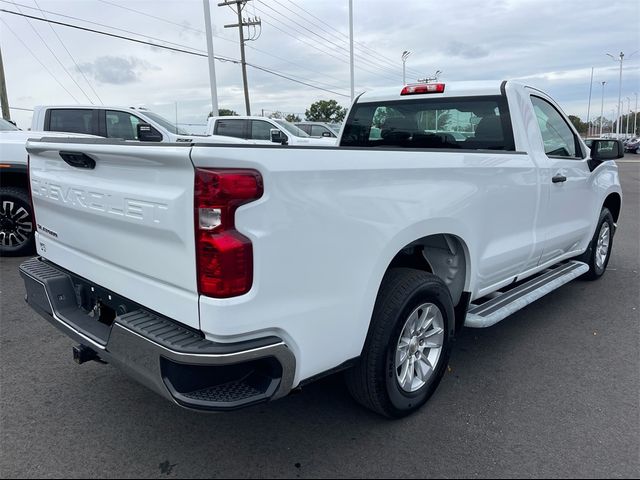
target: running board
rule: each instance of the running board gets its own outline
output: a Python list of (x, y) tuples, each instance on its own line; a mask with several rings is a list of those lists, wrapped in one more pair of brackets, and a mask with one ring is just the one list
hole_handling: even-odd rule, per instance
[(559, 264), (547, 270), (542, 274), (514, 288), (503, 293), (499, 292), (497, 296), (479, 305), (471, 303), (466, 317), (465, 326), (473, 328), (485, 328), (494, 325), (514, 313), (590, 270), (589, 266), (583, 262), (571, 261), (566, 263)]

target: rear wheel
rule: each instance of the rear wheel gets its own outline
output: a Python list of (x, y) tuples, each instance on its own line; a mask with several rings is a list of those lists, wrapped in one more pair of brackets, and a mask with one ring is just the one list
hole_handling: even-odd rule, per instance
[(359, 403), (376, 412), (389, 417), (403, 417), (419, 409), (432, 395), (445, 372), (450, 352), (451, 327), (454, 321), (454, 310), (449, 290), (441, 279), (433, 275), (419, 270), (400, 268), (390, 270), (385, 276), (375, 306), (370, 328), (362, 355), (357, 364), (346, 373), (347, 384), (352, 395)]
[(15, 187), (0, 187), (0, 256), (24, 256), (34, 253), (34, 236), (33, 217), (30, 202), (27, 193), (22, 189)]

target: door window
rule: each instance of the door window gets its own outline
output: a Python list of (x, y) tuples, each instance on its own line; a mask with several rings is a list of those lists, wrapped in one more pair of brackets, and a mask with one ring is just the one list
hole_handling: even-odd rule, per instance
[(106, 133), (108, 138), (118, 138), (126, 140), (138, 140), (137, 130), (137, 126), (139, 123), (143, 123), (139, 118), (126, 112), (118, 111), (108, 111), (106, 113)]
[(265, 121), (259, 120), (253, 120), (251, 123), (252, 128), (251, 133), (251, 139), (256, 140), (265, 140), (269, 141), (271, 139), (270, 134), (270, 130), (274, 127), (269, 123)]
[(562, 116), (554, 106), (540, 97), (532, 96), (531, 99), (535, 113), (542, 136), (545, 152), (548, 156), (577, 158), (581, 156), (577, 147), (577, 142), (573, 132)]

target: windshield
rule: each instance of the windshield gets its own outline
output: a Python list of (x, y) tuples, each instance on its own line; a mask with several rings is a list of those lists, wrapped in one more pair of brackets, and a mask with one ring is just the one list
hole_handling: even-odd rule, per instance
[(17, 127), (8, 121), (4, 119), (0, 118), (0, 131), (14, 131), (19, 130)]
[(155, 122), (170, 132), (183, 135), (190, 135), (186, 131), (178, 127), (174, 124), (163, 117), (153, 112), (144, 110), (139, 112), (148, 117)]
[(309, 135), (305, 132), (296, 126), (284, 120), (276, 119), (274, 121), (284, 128), (286, 131), (295, 136), (300, 137), (309, 137)]

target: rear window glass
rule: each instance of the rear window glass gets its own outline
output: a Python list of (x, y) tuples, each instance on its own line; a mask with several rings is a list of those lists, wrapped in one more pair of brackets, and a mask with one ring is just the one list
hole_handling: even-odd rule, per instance
[(509, 115), (506, 100), (500, 96), (471, 97), (406, 100), (356, 104), (347, 121), (341, 142), (341, 146), (419, 148), (483, 150), (515, 150)]
[(93, 133), (92, 122), (93, 114), (93, 110), (87, 109), (52, 109), (50, 112), (50, 118), (48, 130), (52, 131), (78, 133), (89, 134)]

